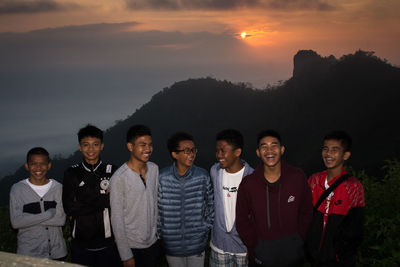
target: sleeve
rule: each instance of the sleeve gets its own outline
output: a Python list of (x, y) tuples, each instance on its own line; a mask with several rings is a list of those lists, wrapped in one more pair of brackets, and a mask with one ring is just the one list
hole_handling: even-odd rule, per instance
[(22, 193), (17, 187), (13, 186), (10, 192), (10, 220), (13, 228), (16, 229), (26, 228), (32, 226), (37, 225), (53, 217), (55, 213), (55, 209), (50, 209), (44, 212), (38, 213), (39, 214), (34, 214), (23, 212), (23, 208), (24, 204), (20, 197), (17, 197)]
[(302, 177), (302, 194), (303, 196), (299, 212), (298, 227), (298, 229), (299, 233), (303, 240), (305, 240), (307, 235), (307, 232), (312, 220), (313, 214), (313, 203), (311, 190), (308, 181), (307, 183), (307, 178), (303, 172)]
[(341, 224), (338, 229), (338, 233), (337, 237), (334, 241), (335, 245), (335, 249), (338, 255), (339, 261), (344, 264), (352, 264), (356, 262), (357, 248), (361, 245), (363, 238), (364, 205), (365, 207), (364, 193), (362, 185), (358, 182), (359, 183), (354, 184), (352, 190), (353, 191), (349, 194), (353, 197), (352, 202), (352, 206)]
[[(63, 207), (67, 215), (75, 217), (83, 215), (87, 215), (95, 213), (103, 210), (108, 199), (106, 194), (102, 195), (91, 193), (94, 189), (89, 188), (89, 185), (84, 188), (79, 188), (77, 176), (70, 168), (64, 173), (63, 188), (62, 197)], [(78, 191), (81, 190), (81, 192)]]
[(207, 172), (206, 179), (206, 191), (205, 202), (206, 210), (205, 215), (207, 226), (210, 228), (212, 228), (214, 219), (214, 199), (213, 186), (211, 182), (211, 179), (208, 173)]
[(157, 225), (157, 234), (159, 238), (162, 238), (161, 234), (162, 232), (161, 230), (163, 218), (163, 209), (162, 204), (163, 194), (161, 180), (159, 176), (158, 187), (158, 194), (157, 199), (158, 199), (157, 203), (158, 208)]
[(255, 230), (256, 229), (252, 212), (249, 193), (246, 187), (245, 178), (241, 183), (238, 190), (237, 200), (236, 207), (236, 228), (239, 235), (241, 239), (246, 246), (250, 254), (252, 254), (253, 250), (256, 245), (257, 240), (257, 236)]
[(111, 179), (110, 190), (110, 203), (112, 212), (111, 215), (111, 222), (116, 244), (122, 261), (125, 261), (133, 257), (133, 256), (127, 237), (124, 220), (124, 210), (125, 186), (124, 179), (116, 174), (114, 174)]
[(63, 208), (62, 199), (62, 186), (60, 185), (57, 189), (55, 194), (55, 198), (54, 199), (56, 203), (56, 207), (55, 209), (56, 211), (54, 216), (48, 220), (45, 221), (41, 223), (41, 225), (50, 226), (63, 226), (65, 223), (66, 215)]

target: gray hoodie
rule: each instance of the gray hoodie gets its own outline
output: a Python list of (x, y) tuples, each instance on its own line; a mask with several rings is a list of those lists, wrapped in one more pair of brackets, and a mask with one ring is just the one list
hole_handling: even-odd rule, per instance
[(64, 257), (67, 255), (66, 245), (63, 237), (62, 228), (65, 222), (66, 216), (63, 209), (62, 202), (62, 185), (53, 179), (52, 184), (48, 192), (42, 198), (35, 192), (24, 179), (12, 186), (10, 193), (10, 218), (13, 228), (18, 229), (18, 233), (17, 237), (18, 241), (17, 253), (30, 256), (56, 259)]

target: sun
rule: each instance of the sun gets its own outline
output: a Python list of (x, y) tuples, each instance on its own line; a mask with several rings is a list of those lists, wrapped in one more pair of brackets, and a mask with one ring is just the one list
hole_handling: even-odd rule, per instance
[(240, 34), (241, 38), (245, 39), (247, 37), (247, 33), (245, 32), (243, 32)]

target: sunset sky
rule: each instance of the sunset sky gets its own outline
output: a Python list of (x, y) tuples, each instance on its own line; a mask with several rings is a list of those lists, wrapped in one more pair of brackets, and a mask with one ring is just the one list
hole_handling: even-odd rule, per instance
[(333, 55), (338, 58), (360, 49), (374, 52), (377, 56), (396, 66), (400, 66), (400, 0), (124, 0), (0, 0), (0, 117), (2, 125), (0, 136), (0, 147), (3, 152), (0, 158), (0, 175), (8, 173), (10, 167), (22, 163), (24, 153), (33, 146), (46, 146), (52, 154), (60, 153), (66, 155), (76, 149), (75, 132), (89, 121), (105, 129), (113, 125), (115, 120), (124, 119), (142, 105), (150, 100), (153, 94), (181, 80), (209, 76), (234, 82), (248, 82), (258, 89), (290, 78), (293, 70), (293, 57), (300, 49), (312, 49), (322, 56)]

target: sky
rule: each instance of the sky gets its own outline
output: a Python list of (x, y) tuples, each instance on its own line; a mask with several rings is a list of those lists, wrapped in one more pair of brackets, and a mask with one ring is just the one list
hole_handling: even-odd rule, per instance
[(293, 56), (301, 49), (312, 49), (322, 56), (333, 55), (338, 58), (359, 50), (374, 51), (377, 56), (396, 66), (400, 66), (400, 1), (396, 0), (78, 0), (0, 0), (0, 121), (2, 126), (0, 133), (0, 176), (11, 173), (24, 162), (26, 151), (35, 146), (44, 146), (53, 155), (67, 156), (77, 149), (76, 131), (88, 123), (92, 123), (105, 130), (130, 115), (151, 99), (152, 95), (176, 82), (190, 78), (208, 77), (235, 82), (245, 82), (261, 89), (291, 78), (293, 68)]

